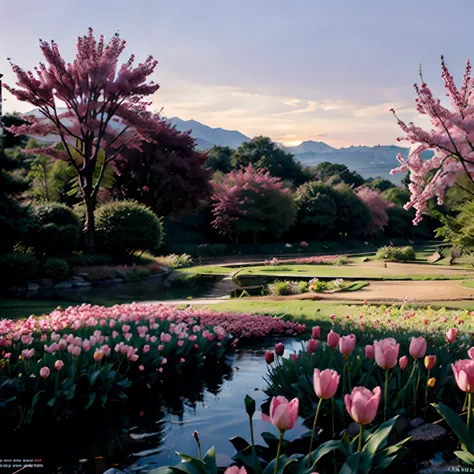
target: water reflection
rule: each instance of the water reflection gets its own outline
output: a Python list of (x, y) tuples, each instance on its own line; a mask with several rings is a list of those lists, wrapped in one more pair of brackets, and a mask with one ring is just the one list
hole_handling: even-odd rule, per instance
[[(44, 472), (35, 468), (35, 472), (43, 472), (98, 474), (112, 467), (131, 473), (141, 474), (160, 466), (179, 463), (175, 450), (196, 455), (196, 447), (192, 434), (194, 430), (199, 430), (203, 451), (215, 445), (218, 456), (218, 465), (227, 466), (234, 451), (228, 439), (234, 435), (249, 439), (248, 424), (243, 401), (246, 394), (253, 396), (259, 408), (267, 399), (263, 391), (265, 383), (262, 377), (267, 371), (262, 352), (274, 344), (270, 342), (258, 349), (240, 351), (223, 363), (214, 365), (199, 375), (190, 373), (176, 380), (167, 380), (160, 390), (136, 390), (125, 405), (113, 407), (105, 413), (89, 413), (79, 419), (72, 418), (60, 423), (53, 420), (41, 420), (32, 427), (18, 431), (4, 427), (0, 450), (1, 457), (33, 458), (42, 459), (45, 466)], [(265, 444), (259, 433), (270, 431), (277, 435), (276, 429), (261, 420), (260, 412), (256, 412), (254, 425), (256, 442)], [(307, 431), (300, 421), (290, 434), (295, 437)], [(286, 340), (285, 346), (290, 348), (292, 341)]]

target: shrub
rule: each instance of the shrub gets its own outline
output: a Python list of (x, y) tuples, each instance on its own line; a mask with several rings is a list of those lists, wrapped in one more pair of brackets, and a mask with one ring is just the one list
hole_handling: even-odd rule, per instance
[(328, 289), (328, 285), (327, 283), (316, 278), (313, 278), (309, 283), (309, 287), (311, 291), (318, 292), (322, 292)]
[(114, 202), (100, 207), (95, 213), (98, 244), (99, 248), (104, 252), (114, 255), (130, 255), (137, 251), (147, 251), (154, 253), (158, 250), (161, 245), (163, 236), (162, 225), (159, 219), (150, 209), (143, 205), (132, 201), (123, 201), (119, 202)]
[(42, 258), (48, 256), (64, 255), (73, 251), (77, 246), (79, 242), (80, 230), (80, 223), (75, 213), (67, 205), (56, 203), (41, 203), (30, 206), (30, 214), (31, 222), (26, 231), (25, 240), (25, 244), (35, 249), (36, 253)]
[(268, 285), (269, 291), (272, 295), (279, 296), (285, 296), (299, 293), (298, 284), (292, 281), (276, 281), (272, 284)]
[(376, 256), (377, 259), (381, 260), (397, 262), (403, 262), (417, 259), (416, 258), (416, 253), (412, 246), (406, 246), (401, 248), (397, 247), (385, 246), (387, 247), (382, 247), (377, 251)]
[(45, 277), (51, 278), (54, 282), (58, 282), (62, 281), (66, 279), (69, 273), (69, 265), (65, 260), (57, 258), (50, 258), (45, 261), (43, 265), (42, 272)]
[(181, 254), (171, 254), (167, 256), (156, 259), (163, 265), (172, 268), (185, 268), (190, 267), (193, 263), (193, 258), (188, 254), (185, 253)]
[(338, 257), (338, 258), (336, 261), (336, 265), (340, 266), (347, 265), (351, 263), (351, 260), (346, 256), (340, 256), (342, 257)]
[(305, 281), (300, 281), (298, 284), (298, 292), (301, 293), (305, 293), (309, 291), (309, 283)]
[(25, 283), (29, 280), (34, 278), (37, 276), (39, 267), (39, 261), (34, 255), (28, 254), (6, 254), (4, 255), (0, 255), (0, 282), (1, 286), (6, 288)]
[(95, 254), (94, 255), (88, 254), (74, 254), (65, 258), (70, 267), (83, 267), (96, 266), (113, 265), (116, 259), (113, 258), (107, 255)]

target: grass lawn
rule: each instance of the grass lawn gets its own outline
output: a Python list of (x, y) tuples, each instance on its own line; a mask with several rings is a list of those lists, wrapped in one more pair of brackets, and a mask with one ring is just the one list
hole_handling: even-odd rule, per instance
[(467, 280), (469, 281), (462, 282), (461, 285), (468, 288), (474, 288), (474, 280)]
[(429, 280), (462, 280), (474, 276), (474, 272), (460, 272), (457, 274), (441, 274), (438, 266), (434, 273), (430, 275), (427, 264), (422, 266), (426, 268), (426, 274), (397, 274), (398, 268), (393, 272), (389, 263), (387, 269), (383, 268), (381, 263), (380, 268), (366, 267), (362, 263), (357, 265), (336, 266), (332, 265), (301, 265), (255, 266), (236, 268), (232, 268), (224, 266), (199, 266), (177, 270), (177, 272), (182, 273), (218, 275), (229, 275), (239, 270), (239, 275), (271, 276), (277, 278), (295, 278), (302, 277), (339, 278), (354, 279), (356, 278), (374, 280), (388, 280), (386, 281), (399, 280), (424, 281)]

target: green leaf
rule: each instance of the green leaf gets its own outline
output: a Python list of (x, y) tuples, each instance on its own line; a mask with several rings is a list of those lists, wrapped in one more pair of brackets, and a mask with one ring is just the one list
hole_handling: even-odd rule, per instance
[(241, 437), (237, 436), (236, 436), (229, 439), (230, 443), (234, 446), (235, 450), (238, 452), (243, 450), (249, 446), (249, 444), (246, 440)]
[(462, 461), (464, 465), (469, 466), (474, 466), (474, 457), (472, 454), (465, 451), (455, 451), (454, 454)]
[(437, 404), (431, 404), (436, 410), (445, 420), (453, 431), (456, 436), (461, 444), (463, 449), (470, 445), (469, 433), (467, 427), (463, 422), (456, 412), (447, 406), (441, 403)]
[(54, 397), (50, 399), (47, 403), (47, 404), (49, 407), (53, 407), (56, 401), (56, 397)]
[(216, 453), (215, 448), (213, 445), (207, 452), (203, 460), (210, 474), (217, 474)]
[(90, 376), (90, 381), (91, 385), (93, 385), (100, 374), (101, 374), (102, 370), (103, 369), (100, 369), (92, 373), (91, 378)]
[[(313, 467), (325, 456), (330, 453), (334, 451), (340, 451), (346, 458), (350, 454), (347, 448), (342, 441), (336, 440), (330, 440), (320, 445), (317, 449), (313, 451), (311, 456), (312, 466)], [(309, 464), (309, 456), (307, 454), (303, 460), (303, 465), (308, 466)]]
[[(260, 465), (255, 465), (255, 458), (254, 458), (251, 445), (248, 445), (245, 449), (241, 450), (235, 454), (232, 458), (232, 460), (239, 461), (247, 467), (251, 469), (255, 472), (258, 472)], [(258, 458), (257, 461), (258, 464)]]
[(43, 390), (42, 390), (38, 392), (33, 396), (31, 407), (32, 409), (38, 403), (39, 397), (43, 392)]
[(94, 393), (90, 393), (89, 396), (88, 402), (85, 406), (85, 409), (87, 409), (91, 407), (95, 400), (96, 396), (96, 392), (92, 392)]
[(148, 474), (167, 474), (186, 473), (187, 471), (180, 469), (176, 466), (164, 466), (166, 467), (162, 467), (148, 471)]
[[(347, 458), (339, 473), (340, 474), (358, 474), (361, 458), (362, 456), (360, 452), (356, 452)], [(369, 471), (364, 471), (364, 474), (368, 472)]]
[(382, 446), (384, 446), (398, 417), (396, 416), (385, 422), (369, 437), (362, 451), (369, 455), (363, 458), (365, 459), (362, 462), (362, 467), (368, 472), (369, 467), (372, 461), (372, 459), (377, 453)]

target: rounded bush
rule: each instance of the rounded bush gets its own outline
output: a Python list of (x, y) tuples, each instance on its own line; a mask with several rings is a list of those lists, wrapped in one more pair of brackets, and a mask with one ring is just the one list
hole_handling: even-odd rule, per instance
[(30, 212), (31, 223), (28, 227), (25, 238), (25, 244), (34, 248), (37, 254), (42, 257), (47, 256), (65, 255), (73, 251), (78, 245), (80, 234), (80, 223), (74, 211), (66, 205), (57, 203), (40, 203), (30, 206)]
[(4, 255), (0, 255), (0, 266), (1, 270), (0, 275), (0, 285), (5, 288), (7, 288), (26, 283), (27, 281), (37, 277), (39, 268), (39, 261), (34, 255), (28, 254), (6, 254)]
[(403, 248), (387, 246), (379, 248), (376, 254), (376, 258), (380, 260), (390, 261), (397, 262), (404, 262), (416, 259), (416, 253), (413, 247), (410, 246), (402, 247)]
[(44, 262), (43, 267), (43, 274), (45, 277), (50, 278), (55, 282), (59, 282), (64, 280), (68, 277), (69, 271), (69, 267), (68, 263), (64, 260), (57, 258), (49, 258)]
[(154, 253), (158, 250), (162, 243), (163, 233), (161, 221), (150, 209), (143, 205), (133, 201), (120, 201), (103, 205), (95, 211), (97, 238), (97, 243), (102, 252), (114, 255), (130, 255), (137, 251), (147, 251)]

